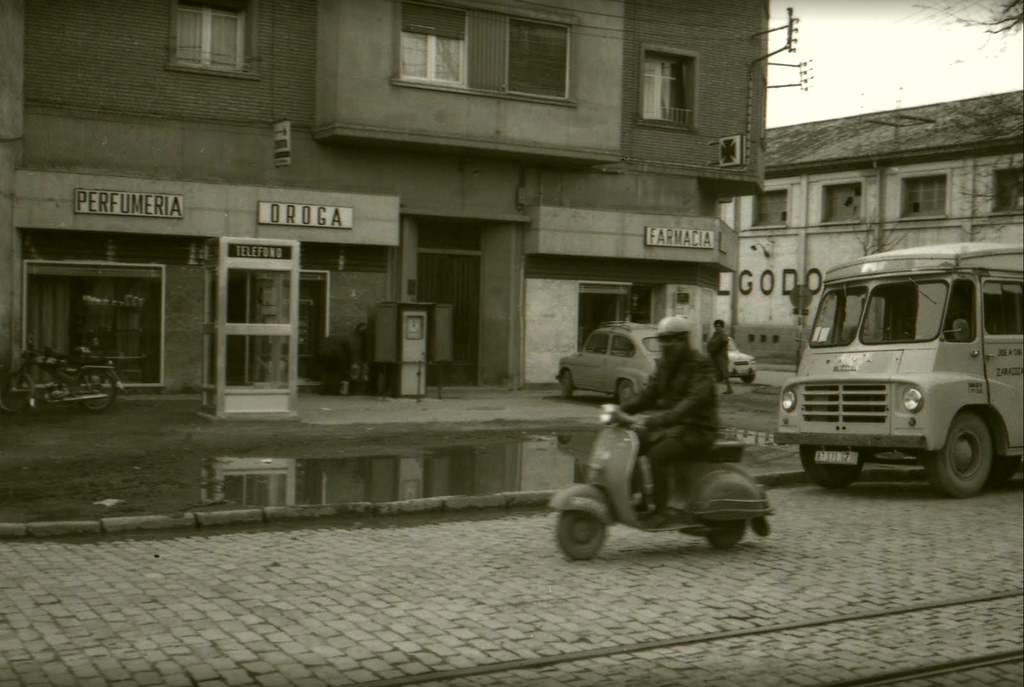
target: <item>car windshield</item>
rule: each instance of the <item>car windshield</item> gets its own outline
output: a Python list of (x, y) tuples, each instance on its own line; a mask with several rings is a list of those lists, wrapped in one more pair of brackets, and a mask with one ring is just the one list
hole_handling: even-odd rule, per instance
[(812, 329), (809, 345), (813, 347), (846, 346), (854, 340), (867, 295), (867, 286), (848, 286), (844, 284), (826, 291), (821, 299)]
[(945, 281), (919, 282), (912, 280), (879, 284), (872, 289), (861, 330), (861, 342), (867, 344), (925, 341), (933, 339), (938, 335), (948, 288)]

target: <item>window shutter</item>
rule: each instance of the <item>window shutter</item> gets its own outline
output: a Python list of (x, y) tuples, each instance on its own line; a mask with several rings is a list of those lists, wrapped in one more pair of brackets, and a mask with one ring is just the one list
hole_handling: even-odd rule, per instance
[(461, 11), (433, 6), (410, 3), (402, 3), (402, 30), (406, 32), (433, 35), (441, 37), (462, 40), (465, 35), (465, 13)]
[(508, 71), (509, 77), (508, 90), (518, 92), (560, 97), (566, 97), (566, 75), (568, 32), (566, 27), (512, 19), (509, 24), (509, 60)]
[(468, 57), (468, 84), (470, 88), (497, 91), (505, 91), (506, 61), (508, 30), (508, 18), (503, 15), (487, 12), (471, 11), (468, 16), (469, 28), (467, 43)]

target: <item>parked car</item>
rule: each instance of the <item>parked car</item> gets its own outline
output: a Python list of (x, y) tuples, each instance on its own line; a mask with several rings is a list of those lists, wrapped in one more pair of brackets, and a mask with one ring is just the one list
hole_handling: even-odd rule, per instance
[[(603, 323), (589, 335), (579, 352), (560, 358), (557, 376), (563, 398), (571, 398), (576, 390), (591, 391), (613, 395), (618, 403), (623, 403), (639, 391), (653, 371), (660, 354), (655, 325), (626, 322)], [(746, 383), (752, 383), (756, 375), (756, 362), (754, 357), (740, 351), (730, 337), (728, 346), (729, 376), (739, 378)]]
[(563, 397), (571, 398), (575, 390), (594, 391), (613, 395), (619, 403), (625, 402), (638, 392), (654, 369), (660, 353), (656, 325), (625, 322), (611, 322), (602, 324), (587, 337), (580, 351), (563, 357), (559, 361), (557, 376)]
[(745, 383), (752, 383), (756, 376), (756, 360), (753, 356), (741, 352), (737, 347), (733, 339), (730, 337), (728, 343), (728, 358), (729, 366), (728, 368), (730, 377), (738, 377)]

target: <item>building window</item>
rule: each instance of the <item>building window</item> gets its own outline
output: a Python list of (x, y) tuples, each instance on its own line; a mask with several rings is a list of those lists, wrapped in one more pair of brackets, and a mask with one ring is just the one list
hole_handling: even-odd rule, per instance
[(113, 361), (123, 383), (160, 384), (161, 362), (163, 276), (161, 267), (91, 265), (27, 262), (26, 337), (38, 350), (48, 347), (65, 354), (77, 346), (85, 346)]
[(656, 53), (645, 53), (643, 67), (643, 90), (642, 119), (668, 122), (684, 126), (693, 126), (693, 76), (695, 71), (693, 58)]
[(995, 190), (994, 211), (1021, 211), (1024, 207), (1024, 170), (1019, 168), (996, 170), (994, 180)]
[(759, 194), (755, 197), (755, 205), (754, 226), (787, 225), (787, 191), (782, 189), (777, 191), (770, 191)]
[(511, 93), (545, 97), (566, 98), (568, 94), (569, 32), (565, 25), (527, 20), (498, 13), (474, 9), (460, 10), (407, 2), (402, 4), (402, 21), (400, 79), (427, 82), (499, 93)]
[(566, 27), (511, 18), (509, 23), (508, 76), (509, 91), (555, 97), (566, 97), (566, 83), (568, 33)]
[(861, 183), (850, 183), (825, 186), (823, 190), (823, 207), (822, 220), (827, 222), (850, 221), (858, 221), (861, 217)]
[(928, 216), (941, 216), (946, 214), (946, 175), (936, 175), (934, 176), (909, 178), (903, 180), (903, 194), (902, 217)]
[(174, 61), (181, 65), (228, 71), (243, 71), (246, 66), (246, 2), (226, 2), (195, 3), (179, 2), (176, 7), (175, 48)]
[(465, 29), (466, 17), (464, 12), (445, 8), (406, 3), (402, 6), (401, 61), (400, 72), (403, 79), (417, 79), (452, 84), (462, 84), (464, 80)]

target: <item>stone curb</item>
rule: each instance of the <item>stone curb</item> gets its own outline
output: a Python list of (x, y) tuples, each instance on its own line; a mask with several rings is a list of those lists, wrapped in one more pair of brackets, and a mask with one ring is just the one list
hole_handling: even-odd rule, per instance
[[(167, 529), (199, 529), (227, 525), (345, 517), (381, 517), (408, 514), (527, 508), (545, 506), (557, 490), (540, 490), (520, 492), (505, 492), (491, 495), (434, 497), (379, 503), (362, 502), (322, 505), (297, 505), (213, 511), (192, 511), (177, 515), (149, 515), (106, 517), (95, 520), (12, 523), (0, 523), (0, 540), (21, 538), (87, 534), (117, 534), (139, 531)], [(923, 469), (864, 469), (859, 482), (894, 482), (921, 481), (924, 477)], [(809, 480), (802, 471), (757, 474), (754, 480), (767, 487), (807, 484)]]

